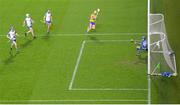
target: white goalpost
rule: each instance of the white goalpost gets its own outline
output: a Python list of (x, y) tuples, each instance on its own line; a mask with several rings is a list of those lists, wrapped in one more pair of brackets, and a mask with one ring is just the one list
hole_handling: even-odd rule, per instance
[(170, 46), (167, 35), (165, 23), (164, 19), (164, 15), (161, 13), (151, 13), (150, 4), (150, 0), (149, 0), (148, 19), (148, 74), (153, 75), (170, 76), (177, 76), (177, 71), (176, 64), (175, 53)]

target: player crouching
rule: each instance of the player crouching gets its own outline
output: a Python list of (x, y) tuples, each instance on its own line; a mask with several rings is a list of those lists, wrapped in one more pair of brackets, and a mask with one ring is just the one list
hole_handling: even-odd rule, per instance
[(137, 55), (141, 55), (139, 54), (143, 51), (147, 51), (148, 50), (147, 41), (145, 37), (143, 35), (141, 42), (137, 44), (139, 45), (136, 46), (137, 51)]
[(27, 15), (26, 13), (26, 17), (23, 23), (23, 26), (25, 26), (29, 29), (28, 30), (25, 34), (26, 37), (30, 32), (34, 40), (36, 37), (34, 34), (34, 32), (32, 26), (32, 25), (34, 22), (28, 13)]
[(91, 30), (95, 30), (96, 26), (96, 23), (95, 23), (98, 15), (100, 11), (100, 9), (98, 9), (94, 11), (90, 16), (89, 25), (87, 29), (87, 33), (88, 32)]
[(51, 28), (52, 22), (52, 15), (50, 10), (48, 10), (45, 15), (43, 21), (44, 19), (44, 22), (47, 26), (47, 34), (49, 34)]
[(18, 35), (14, 29), (15, 28), (11, 27), (9, 33), (8, 31), (7, 37), (11, 43), (11, 48), (10, 49), (12, 52), (13, 46), (14, 46), (17, 52), (18, 50), (18, 49), (16, 41), (16, 35)]

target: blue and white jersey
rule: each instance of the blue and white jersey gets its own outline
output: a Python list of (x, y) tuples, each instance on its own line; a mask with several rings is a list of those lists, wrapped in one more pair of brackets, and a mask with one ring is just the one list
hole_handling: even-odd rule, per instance
[(16, 32), (14, 30), (10, 30), (8, 33), (8, 38), (13, 41), (17, 40), (16, 39)]
[(141, 42), (141, 48), (143, 49), (147, 49), (147, 40), (143, 39)]
[(49, 12), (48, 11), (45, 15), (45, 21), (47, 22), (51, 22), (52, 21), (51, 17), (51, 13)]
[(26, 17), (25, 20), (27, 27), (32, 27), (33, 20), (29, 17)]

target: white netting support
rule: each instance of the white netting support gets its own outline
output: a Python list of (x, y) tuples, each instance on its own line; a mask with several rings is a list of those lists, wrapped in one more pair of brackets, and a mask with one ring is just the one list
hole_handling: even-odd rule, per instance
[(148, 37), (150, 41), (149, 42), (149, 48), (150, 58), (148, 62), (150, 62), (150, 73), (148, 74), (155, 75), (159, 75), (163, 72), (170, 72), (175, 76), (177, 75), (176, 62), (175, 58), (175, 54), (171, 48), (168, 41), (166, 30), (164, 19), (164, 15), (162, 14), (149, 14), (149, 35)]

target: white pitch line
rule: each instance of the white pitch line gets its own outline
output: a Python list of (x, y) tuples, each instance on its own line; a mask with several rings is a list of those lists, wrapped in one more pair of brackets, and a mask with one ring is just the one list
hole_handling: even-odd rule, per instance
[[(147, 35), (147, 33), (97, 33), (91, 34), (83, 33), (85, 34), (81, 33), (61, 33), (57, 34), (51, 34), (53, 35), (50, 34), (49, 36), (86, 36), (84, 35), (89, 36), (121, 36), (132, 35), (130, 36), (134, 35), (137, 35), (142, 36), (143, 35)], [(47, 35), (44, 34), (39, 34), (41, 35), (37, 35), (37, 37), (40, 36), (40, 37), (45, 36)], [(1, 34), (0, 37), (5, 37), (6, 35)], [(24, 34), (18, 34), (22, 36), (18, 36), (20, 37), (24, 37)]]
[(87, 34), (88, 33), (82, 34), (84, 33), (77, 34), (79, 33), (75, 34), (73, 34), (69, 33), (71, 34), (66, 33), (64, 34), (55, 34), (53, 35), (60, 36), (85, 36), (83, 35), (92, 36), (90, 35), (98, 36), (109, 35), (107, 36), (114, 35), (123, 35), (121, 36), (128, 35), (141, 35), (139, 36), (143, 35), (147, 35), (147, 33), (101, 33)]
[[(99, 42), (131, 42), (131, 40), (97, 40), (98, 43)], [(96, 41), (90, 40), (86, 40), (86, 42), (96, 42)], [(139, 40), (133, 40), (136, 41), (141, 41)]]
[(148, 91), (148, 89), (145, 89), (141, 88), (143, 89), (138, 88), (140, 89), (136, 88), (121, 88), (117, 89), (109, 88), (104, 88), (100, 89), (102, 88), (95, 88), (97, 89), (93, 88), (89, 89), (91, 88), (87, 89), (89, 88), (73, 88), (71, 90), (79, 91), (77, 90), (82, 91)]
[(81, 56), (83, 52), (86, 41), (84, 40), (81, 45), (80, 51), (78, 56), (74, 70), (70, 84), (69, 83), (69, 88), (67, 89), (71, 90), (73, 85), (74, 79), (75, 79), (78, 68), (80, 62)]
[[(99, 42), (130, 42), (130, 40), (96, 40)], [(91, 40), (87, 40), (87, 42), (94, 42), (96, 41)]]
[[(147, 8), (148, 6), (147, 11), (147, 18), (148, 16), (147, 21), (148, 19), (147, 23), (147, 27), (148, 35), (147, 33), (148, 37), (148, 49), (150, 49), (150, 41), (151, 43), (150, 36), (150, 14), (151, 10), (150, 12), (151, 5), (151, 1), (149, 0), (147, 2)], [(148, 97), (147, 95), (148, 101), (148, 105), (151, 105), (151, 79), (150, 75), (147, 76), (148, 82)], [(148, 50), (148, 65), (147, 70), (148, 68), (147, 74), (150, 74), (150, 64), (151, 66), (150, 61), (150, 50)]]
[(146, 102), (149, 100), (139, 99), (121, 99), (123, 100), (119, 99), (120, 100), (111, 99), (113, 100), (109, 99), (104, 100), (106, 99), (98, 99), (100, 100), (97, 99), (95, 100), (3, 100), (5, 101), (1, 100), (0, 99), (1, 104), (3, 102), (7, 102), (5, 103), (9, 102), (7, 103), (12, 102), (16, 102), (14, 103), (23, 102)]
[[(146, 91), (149, 89), (135, 89), (131, 88), (133, 89), (129, 88), (123, 88), (115, 89), (111, 88), (97, 89), (99, 88), (95, 89), (81, 88), (72, 88), (76, 75), (78, 68), (82, 53), (83, 53), (85, 43), (91, 42), (95, 42), (91, 40), (85, 40), (87, 41), (83, 41), (83, 43), (82, 43), (80, 51), (76, 64), (73, 74), (72, 79), (71, 81), (68, 89), (70, 90), (74, 90), (75, 91), (76, 90), (83, 91), (87, 90), (86, 91), (90, 90), (88, 91), (102, 91), (100, 90), (105, 91), (129, 91), (127, 90), (132, 91)], [(97, 42), (130, 42), (130, 40), (100, 40)], [(138, 41), (140, 40), (136, 40), (134, 41)]]
[(147, 78), (148, 78), (148, 105), (151, 105), (151, 78), (149, 74)]

